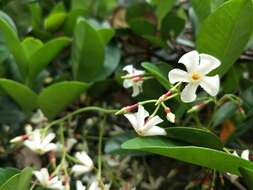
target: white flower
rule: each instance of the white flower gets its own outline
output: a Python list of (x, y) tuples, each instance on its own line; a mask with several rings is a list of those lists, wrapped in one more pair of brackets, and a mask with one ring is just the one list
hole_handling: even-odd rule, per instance
[(93, 168), (94, 167), (93, 162), (86, 152), (84, 151), (82, 152), (77, 152), (75, 155), (75, 156), (80, 163), (81, 164), (76, 164), (72, 167), (72, 171), (76, 177), (77, 176), (78, 176), (87, 172), (91, 171)]
[(34, 113), (30, 120), (31, 122), (32, 123), (36, 125), (37, 125), (47, 122), (48, 120), (40, 109), (38, 109), (36, 113)]
[(55, 134), (53, 133), (46, 134), (42, 133), (42, 131), (38, 129), (35, 130), (31, 132), (30, 133), (27, 140), (24, 141), (24, 145), (26, 146), (33, 151), (41, 155), (47, 152), (54, 150), (56, 150), (57, 147), (56, 144), (50, 142), (55, 138)]
[(79, 179), (77, 182), (76, 180), (76, 190), (86, 190), (86, 185), (85, 187)]
[(124, 115), (129, 121), (132, 125), (136, 132), (141, 136), (145, 136), (162, 135), (166, 135), (166, 131), (162, 128), (157, 126), (155, 126), (163, 121), (159, 116), (156, 116), (146, 119), (149, 115), (149, 113), (145, 110), (143, 106), (139, 105), (138, 108), (138, 112), (136, 113), (132, 113), (124, 114)]
[(17, 143), (22, 142), (27, 139), (28, 139), (29, 136), (32, 132), (32, 126), (28, 124), (25, 126), (25, 130), (26, 134), (18, 136), (10, 140), (10, 143)]
[(62, 181), (60, 181), (58, 176), (53, 177), (49, 176), (48, 170), (45, 168), (43, 168), (39, 171), (34, 171), (33, 173), (36, 177), (40, 184), (44, 187), (51, 189), (59, 190), (63, 190), (64, 188), (63, 183), (62, 185)]
[(142, 76), (145, 72), (141, 70), (138, 70), (133, 67), (133, 65), (128, 65), (124, 67), (123, 70), (128, 72), (129, 73), (122, 78), (124, 78), (123, 85), (124, 88), (128, 88), (132, 87), (133, 89), (133, 91), (132, 96), (134, 97), (141, 93), (142, 91), (143, 78)]
[(95, 182), (92, 182), (88, 190), (109, 190), (110, 189), (110, 185), (108, 184), (104, 185), (104, 188), (101, 188), (98, 181), (93, 181)]
[(175, 123), (176, 116), (174, 116), (176, 115), (171, 112), (167, 113), (166, 116), (167, 120), (171, 122), (171, 123)]
[(214, 57), (210, 55), (206, 54), (200, 54), (196, 51), (191, 51), (182, 56), (178, 62), (184, 64), (186, 68), (187, 72), (180, 69), (174, 69), (170, 71), (168, 76), (171, 83), (173, 84), (177, 82), (184, 82), (188, 83), (181, 93), (181, 98), (183, 102), (191, 102), (195, 100), (196, 98), (196, 91), (199, 85), (200, 86), (206, 91), (206, 92), (212, 96), (216, 96), (219, 90), (220, 83), (218, 75), (212, 76), (206, 76), (209, 72), (215, 69), (221, 65), (220, 61)]

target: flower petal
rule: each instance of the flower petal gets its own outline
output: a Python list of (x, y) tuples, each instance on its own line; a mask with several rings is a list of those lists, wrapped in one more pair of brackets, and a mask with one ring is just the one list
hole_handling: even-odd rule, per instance
[(186, 86), (181, 93), (181, 100), (186, 103), (187, 103), (191, 102), (195, 100), (197, 96), (196, 95), (197, 86), (198, 88), (199, 84), (197, 83), (190, 83), (186, 85)]
[(137, 117), (135, 112), (135, 114), (131, 113), (127, 113), (129, 114), (124, 114), (124, 115), (129, 121), (133, 127), (134, 128), (136, 129), (138, 127), (137, 122)]
[(184, 64), (188, 72), (192, 72), (195, 71), (199, 64), (199, 54), (198, 52), (194, 50), (195, 51), (191, 51), (185, 54), (180, 58), (178, 62)]
[(125, 79), (123, 82), (123, 87), (125, 88), (129, 88), (133, 86), (133, 81), (128, 79)]
[(42, 146), (46, 146), (48, 144), (55, 138), (55, 134), (54, 133), (50, 133), (43, 139), (42, 144)]
[(85, 190), (86, 188), (79, 179), (78, 181), (77, 179), (76, 184), (76, 190)]
[(170, 71), (168, 75), (168, 76), (170, 83), (175, 84), (173, 83), (180, 82), (189, 82), (188, 75), (188, 73), (187, 72), (180, 69), (174, 69)]
[(156, 126), (154, 126), (149, 129), (150, 130), (145, 131), (144, 136), (151, 136), (162, 135), (166, 135), (167, 133), (166, 132), (163, 128)]
[(199, 66), (198, 71), (204, 75), (208, 74), (211, 71), (215, 69), (221, 65), (221, 62), (216, 58), (210, 55), (206, 54), (200, 54), (200, 62)]
[(132, 74), (134, 71), (134, 69), (133, 65), (128, 65), (126, 66), (121, 70), (126, 71), (130, 74)]
[(241, 159), (242, 158), (246, 160), (249, 160), (249, 150), (244, 150), (241, 155)]
[(136, 97), (138, 95), (142, 92), (142, 83), (134, 83), (133, 86), (133, 90), (132, 97)]
[(142, 105), (141, 105), (138, 106), (138, 111), (136, 117), (137, 115), (137, 128), (143, 127), (145, 122), (145, 118), (150, 115), (149, 114), (144, 108)]
[(79, 165), (77, 164), (73, 166), (71, 170), (73, 172), (75, 176), (78, 176), (88, 172), (92, 170), (90, 168), (83, 165)]
[(200, 82), (200, 86), (209, 94), (212, 96), (216, 96), (218, 93), (220, 84), (219, 77), (220, 76), (216, 75), (214, 76), (210, 76), (212, 77), (207, 76), (203, 77), (202, 81)]
[(148, 130), (154, 126), (164, 121), (158, 116), (153, 116), (155, 117), (149, 118), (144, 127), (144, 130)]

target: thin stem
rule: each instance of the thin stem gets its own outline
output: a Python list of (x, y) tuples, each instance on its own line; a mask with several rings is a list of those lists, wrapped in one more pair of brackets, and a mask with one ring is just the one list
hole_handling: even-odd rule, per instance
[(104, 131), (104, 127), (105, 121), (104, 123), (105, 117), (101, 123), (100, 122), (99, 129), (99, 135), (98, 150), (98, 167), (97, 178), (99, 182), (101, 180), (102, 166), (102, 147), (103, 137)]
[(46, 125), (45, 129), (46, 131), (51, 127), (60, 123), (74, 116), (75, 115), (77, 115), (84, 112), (92, 111), (101, 112), (107, 114), (115, 113), (120, 110), (110, 109), (103, 108), (92, 106), (88, 107), (86, 107), (78, 109), (75, 111), (70, 113), (63, 117), (59, 119), (55, 120), (47, 125)]

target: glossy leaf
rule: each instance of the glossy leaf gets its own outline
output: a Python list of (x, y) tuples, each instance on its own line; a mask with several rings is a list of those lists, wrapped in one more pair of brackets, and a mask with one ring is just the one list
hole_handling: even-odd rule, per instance
[(100, 28), (102, 29), (98, 29), (97, 31), (100, 35), (105, 45), (110, 42), (110, 41), (113, 37), (115, 34), (115, 33), (114, 29), (110, 28)]
[(98, 32), (84, 19), (80, 18), (79, 19), (75, 28), (73, 45), (72, 48), (72, 63), (73, 71), (75, 79), (79, 80), (80, 81), (89, 82), (96, 78), (100, 71), (103, 66), (105, 54), (104, 49), (104, 43)]
[(10, 24), (5, 20), (1, 17), (0, 18), (0, 30), (3, 32), (6, 45), (7, 45), (10, 51), (13, 55), (15, 60), (22, 75), (25, 76), (26, 72), (27, 72), (28, 60), (22, 47), (17, 34), (16, 32)]
[(163, 1), (165, 0), (159, 0), (157, 4), (157, 7), (156, 14), (158, 18), (160, 24), (161, 23), (163, 19), (172, 8), (175, 2), (175, 0), (169, 0)]
[(71, 43), (71, 39), (66, 37), (59, 37), (50, 41), (45, 44), (32, 55), (30, 60), (29, 71), (29, 78), (30, 82), (34, 82), (33, 81), (38, 74), (58, 55), (61, 51)]
[(36, 107), (37, 103), (37, 96), (32, 90), (20, 83), (16, 82), (12, 80), (4, 79), (0, 79), (0, 86), (16, 103), (25, 111), (31, 111)]
[(137, 19), (133, 19), (129, 21), (130, 28), (134, 31), (132, 32), (134, 32), (139, 35), (155, 35), (156, 29), (154, 24), (153, 24), (149, 21), (145, 19), (141, 18), (135, 18)]
[(220, 149), (220, 151), (223, 147), (223, 145), (219, 138), (214, 134), (206, 130), (197, 128), (185, 127), (171, 127), (167, 129), (166, 128), (167, 134), (167, 136), (173, 139), (175, 139), (184, 142), (203, 147), (211, 148), (216, 149)]
[(45, 115), (50, 119), (54, 118), (57, 114), (64, 110), (67, 106), (80, 96), (88, 87), (89, 86), (85, 83), (72, 81), (69, 82), (60, 82), (52, 85), (46, 88), (39, 94), (38, 101), (39, 106), (42, 110)]
[(148, 137), (142, 138), (138, 137), (140, 138), (135, 138), (128, 141), (123, 144), (122, 148), (129, 150), (135, 150), (153, 153), (165, 156), (186, 162), (213, 169), (223, 172), (227, 172), (238, 175), (240, 176), (239, 167), (247, 167), (253, 170), (253, 164), (248, 161), (224, 152), (208, 148), (193, 146), (191, 146), (167, 139), (164, 137)]
[(21, 44), (25, 52), (28, 59), (32, 56), (30, 55), (32, 55), (43, 46), (43, 44), (41, 40), (31, 37), (27, 37), (29, 38), (25, 38), (22, 42)]
[(242, 52), (249, 39), (252, 32), (253, 26), (253, 12), (252, 1), (246, 0), (231, 0), (226, 2), (210, 15), (203, 23), (200, 29), (199, 33), (197, 37), (197, 49), (201, 52), (210, 54), (216, 57), (221, 60), (222, 65), (212, 73), (217, 73), (222, 74), (226, 73)]
[(20, 172), (19, 170), (12, 168), (0, 168), (0, 186), (4, 183), (10, 178), (14, 175), (15, 175)]
[(165, 76), (160, 73), (162, 73), (159, 68), (155, 65), (151, 63), (147, 62), (143, 62), (145, 63), (142, 63), (142, 67), (143, 67), (153, 76), (167, 89), (171, 88), (170, 82), (168, 80)]
[(234, 115), (237, 108), (237, 104), (236, 106), (233, 102), (228, 102), (224, 104), (214, 113), (214, 114), (212, 118), (213, 127), (215, 127), (219, 125), (227, 119), (231, 118)]
[(239, 169), (242, 176), (247, 185), (249, 190), (253, 190), (253, 170), (248, 168), (241, 168)]

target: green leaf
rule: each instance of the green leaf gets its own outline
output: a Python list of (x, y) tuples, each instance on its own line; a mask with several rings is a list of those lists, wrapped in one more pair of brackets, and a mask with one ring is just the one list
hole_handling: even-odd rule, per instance
[(157, 16), (159, 21), (159, 25), (160, 25), (162, 21), (167, 14), (168, 13), (169, 13), (173, 6), (175, 2), (175, 0), (159, 0), (157, 4), (157, 8), (156, 13)]
[(96, 79), (96, 81), (105, 79), (106, 78), (112, 74), (115, 70), (119, 64), (120, 63), (121, 53), (119, 47), (115, 46), (117, 45), (112, 46), (114, 45), (106, 47), (105, 63), (104, 63), (103, 67), (100, 72), (100, 73)]
[(56, 4), (51, 12), (48, 16), (44, 21), (44, 28), (49, 31), (54, 31), (58, 29), (64, 22), (67, 15), (66, 12), (63, 2), (60, 2)]
[(30, 59), (29, 72), (29, 81), (32, 83), (36, 77), (52, 60), (67, 46), (71, 43), (71, 39), (66, 37), (59, 37), (50, 41), (43, 45), (43, 47), (42, 47), (35, 52), (33, 54)]
[(140, 138), (135, 138), (128, 141), (123, 144), (122, 148), (129, 150), (135, 150), (153, 153), (165, 156), (186, 162), (213, 169), (223, 172), (227, 172), (238, 175), (240, 176), (239, 167), (247, 167), (253, 170), (253, 164), (248, 161), (224, 152), (208, 148), (193, 146), (188, 146), (184, 144), (161, 137), (148, 137), (142, 138), (138, 137)]
[(212, 73), (215, 74), (222, 74), (226, 73), (242, 52), (249, 39), (252, 32), (253, 26), (253, 12), (252, 1), (248, 0), (231, 0), (226, 2), (210, 15), (203, 23), (200, 29), (197, 39), (197, 49), (201, 52), (210, 54), (216, 57), (221, 60), (222, 65)]
[(253, 170), (248, 168), (239, 168), (239, 170), (241, 174), (249, 189), (249, 190), (253, 190)]
[(24, 39), (21, 44), (23, 48), (25, 53), (26, 53), (27, 58), (30, 59), (31, 55), (32, 55), (39, 49), (43, 46), (43, 42), (40, 40), (32, 37), (28, 37)]
[(172, 37), (175, 38), (181, 33), (184, 28), (185, 24), (185, 20), (179, 16), (175, 13), (168, 13), (164, 18), (162, 21), (161, 26), (161, 35), (164, 40), (166, 40)]
[(103, 29), (98, 29), (97, 31), (100, 35), (102, 39), (103, 40), (105, 45), (110, 42), (110, 41), (113, 37), (115, 34), (115, 30), (111, 28), (101, 28)]
[(42, 22), (42, 9), (39, 3), (37, 2), (33, 2), (29, 3), (29, 9), (31, 13), (32, 17), (32, 26), (33, 30), (39, 30)]
[(165, 76), (161, 74), (162, 72), (157, 66), (151, 63), (147, 62), (143, 62), (142, 65), (142, 67), (146, 69), (149, 73), (157, 79), (167, 90), (171, 88), (170, 82), (168, 80)]
[(185, 127), (172, 127), (167, 129), (166, 128), (167, 134), (167, 136), (173, 139), (199, 146), (204, 147), (210, 148), (217, 149), (221, 150), (223, 147), (223, 145), (219, 138), (214, 134), (206, 130), (197, 128)]
[(0, 186), (0, 190), (9, 190), (14, 189), (18, 187), (21, 190), (28, 190), (30, 189), (32, 174), (33, 169), (31, 168), (25, 168), (25, 169), (9, 178), (4, 184)]
[(134, 18), (136, 19), (131, 19), (129, 22), (130, 27), (133, 31), (135, 33), (139, 35), (155, 35), (156, 30), (155, 25), (150, 22), (149, 20), (142, 18)]
[(26, 75), (28, 63), (28, 60), (22, 47), (17, 34), (15, 30), (13, 28), (6, 20), (1, 17), (0, 18), (0, 29), (3, 33), (4, 34), (5, 42), (13, 56), (19, 69), (21, 74), (24, 76)]
[(54, 118), (56, 115), (62, 111), (70, 104), (82, 94), (88, 87), (87, 83), (72, 81), (68, 81), (70, 82), (60, 82), (52, 85), (46, 88), (39, 94), (38, 101), (39, 106), (42, 110), (45, 115), (50, 119)]
[(86, 82), (91, 82), (92, 80), (96, 78), (100, 71), (103, 66), (105, 54), (104, 49), (104, 43), (99, 34), (85, 19), (79, 18), (77, 24), (75, 28), (73, 44), (72, 49), (72, 60), (71, 58), (72, 63), (73, 71), (75, 79)]
[(10, 178), (14, 175), (20, 172), (20, 171), (14, 168), (0, 168), (0, 186), (4, 183)]
[(227, 102), (221, 106), (214, 114), (212, 118), (212, 123), (213, 127), (215, 127), (219, 125), (225, 121), (225, 120), (230, 118), (234, 115), (237, 108), (237, 105), (232, 102)]
[(31, 181), (33, 180), (31, 180), (33, 173), (32, 175), (33, 169), (29, 167), (26, 168), (21, 171), (21, 174), (19, 180), (18, 187), (23, 190), (28, 190), (30, 189)]
[(211, 12), (211, 4), (212, 0), (191, 0), (191, 4), (194, 10), (195, 11), (199, 21), (201, 23), (208, 17)]
[(0, 87), (17, 103), (23, 110), (28, 112), (33, 110), (36, 107), (37, 103), (37, 96), (32, 90), (20, 83), (16, 82), (12, 80), (4, 79), (0, 79)]

